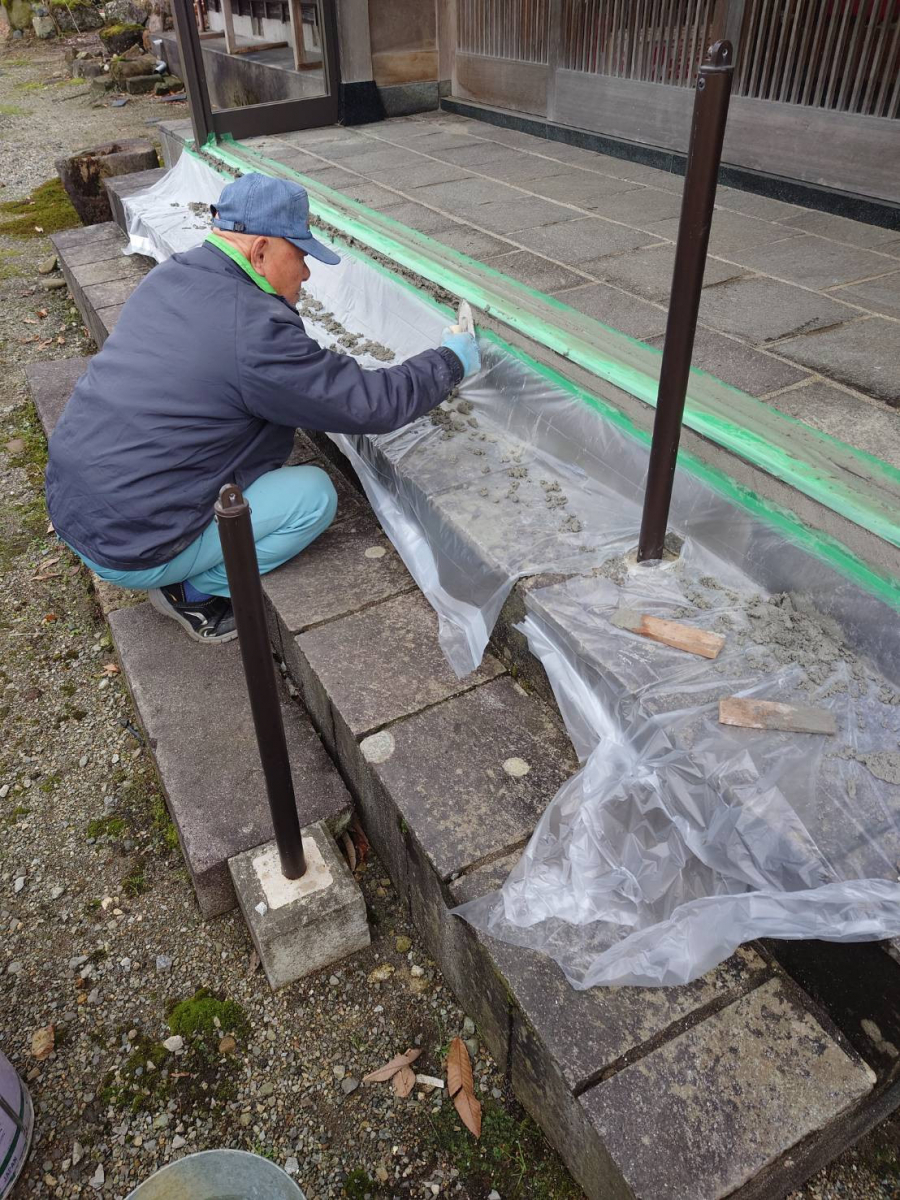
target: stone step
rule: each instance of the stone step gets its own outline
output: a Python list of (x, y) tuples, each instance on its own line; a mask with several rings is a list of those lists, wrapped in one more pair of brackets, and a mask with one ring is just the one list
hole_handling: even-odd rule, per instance
[(85, 323), (98, 347), (102, 346), (115, 324), (127, 299), (153, 264), (152, 260), (138, 255), (127, 256), (122, 253), (128, 240), (118, 225), (112, 221), (101, 224), (67, 230), (50, 236), (67, 283)]
[[(572, 990), (552, 960), (478, 936), (450, 910), (502, 884), (555, 791), (578, 767), (555, 707), (511, 678), (499, 658), (488, 654), (478, 672), (460, 682), (437, 649), (437, 621), (358, 493), (338, 475), (340, 519), (314, 546), (264, 580), (272, 636), (320, 736), (348, 787), (372, 842), (451, 987), (478, 1022), (480, 1035), (506, 1070), (518, 1096), (550, 1137), (592, 1200), (782, 1196), (866, 1127), (876, 1077), (860, 1053), (760, 947), (746, 947), (695, 984), (685, 988)], [(112, 616), (114, 635), (189, 854), (193, 853), (208, 912), (231, 902), (219, 866), (231, 825), (199, 815), (195, 792), (211, 786), (193, 762), (200, 745), (216, 744), (183, 732), (212, 708), (210, 697), (239, 694), (244, 681), (229, 677), (229, 647), (183, 654), (185, 639), (144, 605)], [(254, 746), (228, 760), (229, 796), (259, 785)], [(509, 602), (494, 639), (504, 653), (512, 644), (511, 622), (524, 605), (529, 584), (522, 584)], [(322, 769), (320, 757), (307, 764), (308, 726), (295, 710), (302, 731), (294, 751), (303, 780)], [(300, 435), (291, 461), (316, 461), (323, 449)], [(441, 466), (422, 460), (417, 467), (422, 490), (438, 481)], [(179, 638), (177, 656), (156, 641), (167, 636)], [(340, 789), (328, 803), (341, 812), (347, 798)], [(665, 1156), (651, 1141), (657, 1121)], [(503, 549), (488, 527), (495, 555)]]
[[(105, 185), (110, 204), (113, 222), (124, 231), (126, 227), (123, 200), (153, 185), (167, 173), (167, 168), (162, 167), (109, 178), (105, 181)], [(158, 75), (153, 82), (158, 80)]]

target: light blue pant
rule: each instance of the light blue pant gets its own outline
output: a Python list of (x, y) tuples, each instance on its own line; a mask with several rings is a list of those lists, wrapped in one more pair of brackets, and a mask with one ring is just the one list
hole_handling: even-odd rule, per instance
[[(271, 571), (293, 558), (329, 527), (336, 513), (337, 497), (333, 484), (324, 470), (312, 465), (282, 467), (263, 475), (247, 488), (244, 494), (251, 507), (251, 520), (261, 575)], [(213, 519), (200, 536), (167, 564), (143, 570), (119, 571), (98, 565), (85, 558), (85, 563), (103, 579), (124, 588), (151, 589), (188, 581), (200, 592), (228, 598), (229, 591), (217, 525)]]

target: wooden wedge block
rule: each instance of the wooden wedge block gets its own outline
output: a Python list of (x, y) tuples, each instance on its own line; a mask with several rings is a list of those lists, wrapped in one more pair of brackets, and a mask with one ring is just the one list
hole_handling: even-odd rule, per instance
[(626, 608), (619, 608), (612, 614), (611, 623), (618, 627), (684, 651), (712, 659), (717, 657), (725, 643), (723, 636), (670, 620), (658, 618)]
[(827, 710), (811, 706), (795, 706), (777, 702), (730, 697), (721, 700), (719, 706), (719, 721), (724, 724), (749, 728), (836, 735), (837, 729), (834, 715)]

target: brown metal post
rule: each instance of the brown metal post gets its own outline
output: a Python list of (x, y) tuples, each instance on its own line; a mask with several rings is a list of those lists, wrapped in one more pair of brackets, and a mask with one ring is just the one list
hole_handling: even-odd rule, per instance
[(218, 526), (260, 757), (265, 778), (275, 837), (283, 873), (287, 879), (298, 879), (304, 875), (306, 867), (277, 683), (269, 638), (249, 506), (238, 487), (228, 484), (221, 489), (214, 509)]
[(733, 74), (733, 55), (731, 43), (722, 40), (712, 46), (700, 70), (697, 84), (666, 332), (637, 557), (639, 562), (662, 559), (704, 271)]

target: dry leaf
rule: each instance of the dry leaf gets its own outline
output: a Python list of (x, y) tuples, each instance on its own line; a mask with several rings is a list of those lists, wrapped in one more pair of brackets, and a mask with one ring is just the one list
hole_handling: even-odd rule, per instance
[(55, 578), (61, 577), (61, 572), (46, 572), (48, 573), (43, 573), (32, 576), (32, 581), (44, 581)]
[(114, 676), (120, 673), (120, 668), (115, 662), (108, 662), (103, 665), (103, 674), (108, 677)]
[(403, 1068), (408, 1067), (421, 1055), (421, 1049), (409, 1049), (403, 1054), (396, 1056), (381, 1068), (363, 1077), (363, 1082), (384, 1082), (389, 1080)]
[(55, 532), (53, 523), (49, 522), (46, 532), (48, 536), (49, 535)]
[(33, 325), (37, 325), (39, 322), (34, 318), (28, 317), (23, 318), (23, 323)]
[(39, 318), (43, 319), (48, 316), (48, 309), (40, 309), (36, 310), (36, 314)]
[(480, 1137), (481, 1129), (481, 1105), (475, 1095), (472, 1068), (468, 1051), (462, 1039), (454, 1038), (450, 1045), (447, 1061), (448, 1090), (458, 1113), (464, 1124), (476, 1138)]
[(66, 341), (65, 336), (59, 335), (56, 340), (58, 345), (65, 345)]
[(46, 1059), (53, 1052), (55, 1045), (55, 1029), (53, 1025), (49, 1025), (35, 1031), (32, 1037), (31, 1048), (33, 1056), (39, 1060)]
[(57, 614), (53, 612), (49, 612), (43, 617), (42, 623), (49, 623), (54, 622), (58, 620)]
[(365, 864), (369, 851), (369, 842), (357, 818), (354, 816), (349, 827), (349, 833), (353, 841), (358, 864)]
[(42, 560), (40, 564), (41, 569), (45, 569), (57, 564), (60, 560), (60, 556), (58, 555)]
[(345, 831), (341, 836), (341, 840), (351, 873), (356, 870), (357, 862), (356, 851), (352, 840), (348, 832)]
[(398, 1072), (394, 1074), (391, 1081), (394, 1093), (401, 1098), (408, 1096), (415, 1086), (416, 1080), (415, 1074), (409, 1066), (402, 1066)]
[(38, 233), (42, 233), (44, 232), (44, 228), (36, 225), (33, 230)]

